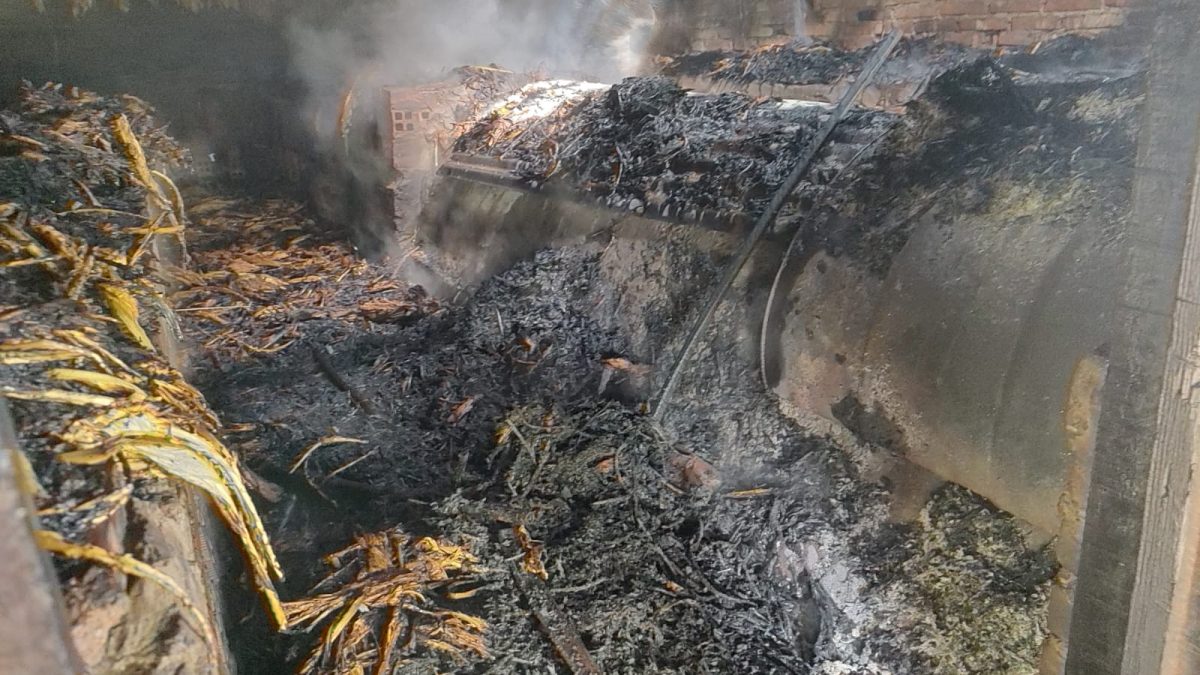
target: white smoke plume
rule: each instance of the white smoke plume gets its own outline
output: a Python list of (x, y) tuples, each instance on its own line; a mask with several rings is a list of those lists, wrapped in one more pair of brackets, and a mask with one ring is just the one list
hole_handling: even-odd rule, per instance
[(307, 88), (322, 137), (336, 132), (327, 113), (350, 82), (401, 86), (436, 79), (450, 68), (471, 64), (495, 64), (517, 71), (541, 71), (557, 76), (613, 82), (640, 70), (655, 24), (654, 0), (381, 0), (368, 4), (353, 4), (330, 25), (293, 24), (289, 31), (293, 65)]
[[(402, 274), (410, 277), (421, 272), (407, 263), (413, 251), (405, 242), (412, 234), (426, 194), (419, 178), (395, 176), (390, 167), (386, 147), (371, 147), (370, 134), (347, 133), (347, 120), (359, 130), (370, 129), (372, 116), (383, 112), (382, 92), (385, 86), (405, 86), (441, 80), (450, 69), (465, 65), (497, 65), (516, 72), (535, 72), (558, 78), (616, 81), (641, 69), (655, 26), (655, 0), (369, 0), (350, 4), (325, 25), (295, 21), (288, 30), (294, 70), (307, 89), (307, 107), (302, 112), (315, 139), (322, 168), (309, 191), (311, 201), (322, 218), (346, 226), (367, 255), (383, 254), (407, 268)], [(347, 115), (347, 101), (354, 101), (352, 114)], [(429, 288), (431, 279), (414, 279)]]

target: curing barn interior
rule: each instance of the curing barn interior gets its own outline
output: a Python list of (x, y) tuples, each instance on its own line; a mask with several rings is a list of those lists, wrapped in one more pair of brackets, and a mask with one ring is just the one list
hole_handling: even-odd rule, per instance
[(1200, 172), (1200, 5), (1188, 0), (221, 0), (5, 0), (0, 3), (0, 644), (0, 673), (480, 674), (484, 673), (1127, 674), (1200, 672), (1200, 497), (1195, 491), (1200, 374)]

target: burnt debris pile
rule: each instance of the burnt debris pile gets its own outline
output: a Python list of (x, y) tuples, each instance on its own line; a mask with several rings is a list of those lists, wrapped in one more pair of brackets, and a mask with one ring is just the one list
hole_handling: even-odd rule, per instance
[[(744, 95), (693, 96), (667, 78), (631, 78), (606, 90), (589, 93), (582, 101), (554, 109), (544, 117), (530, 116), (496, 144), (491, 129), (497, 125), (514, 126), (505, 120), (513, 111), (507, 107), (493, 113), (457, 142), (458, 152), (499, 156), (519, 162), (518, 174), (531, 186), (563, 183), (610, 206), (671, 219), (725, 221), (761, 211), (793, 165), (804, 139), (813, 137), (829, 110), (825, 105), (754, 99)], [(844, 164), (863, 150), (896, 120), (892, 114), (865, 110), (851, 113), (813, 172), (819, 182), (835, 175)]]
[[(410, 325), (382, 324), (363, 330), (322, 317), (303, 323), (295, 343), (273, 355), (255, 354), (205, 379), (205, 390), (235, 428), (256, 432), (237, 447), (257, 474), (280, 486), (266, 515), (291, 578), (290, 595), (321, 598), (330, 588), (312, 553), (337, 550), (359, 534), (402, 528), (401, 537), (432, 536), (471, 555), (472, 574), (423, 582), (422, 590), (435, 606), (414, 607), (417, 627), (447, 616), (479, 617), (486, 656), (468, 649), (442, 651), (399, 642), (389, 657), (404, 673), (451, 667), (458, 672), (540, 672), (552, 667), (578, 673), (804, 672), (815, 663), (833, 673), (865, 667), (933, 663), (952, 668), (967, 653), (943, 641), (949, 634), (927, 602), (961, 602), (940, 581), (907, 579), (929, 550), (944, 558), (937, 576), (952, 588), (984, 588), (1009, 567), (1026, 571), (976, 619), (955, 613), (955, 631), (1003, 625), (1010, 640), (1001, 651), (991, 643), (973, 646), (969, 658), (1001, 669), (1032, 664), (1043, 636), (1042, 603), (1054, 570), (1043, 551), (1026, 547), (1014, 522), (963, 491), (948, 494), (975, 509), (904, 527), (887, 526), (887, 493), (830, 441), (812, 437), (781, 414), (728, 359), (684, 390), (687, 411), (672, 419), (669, 434), (641, 410), (651, 366), (631, 353), (622, 319), (601, 310), (615, 300), (611, 278), (640, 267), (636, 257), (595, 244), (544, 252), (485, 283), (465, 304), (416, 318)], [(669, 303), (688, 291), (671, 268), (710, 265), (677, 250), (654, 278)], [(325, 629), (303, 639), (284, 640), (261, 658), (306, 660)], [(974, 517), (989, 523), (987, 553), (978, 552), (973, 535), (946, 541)], [(921, 626), (920, 641), (895, 631), (899, 621)], [(278, 661), (251, 662), (253, 672), (268, 672)], [(379, 612), (373, 630), (383, 636), (387, 612)], [(260, 637), (248, 630), (235, 638), (261, 645)], [(651, 342), (671, 339), (663, 327)]]
[(189, 238), (193, 266), (188, 270), (175, 272), (179, 285), (171, 296), (194, 340), (211, 363), (232, 362), (251, 354), (270, 354), (289, 347), (307, 321), (325, 320), (353, 326), (406, 322), (419, 315), (434, 311), (438, 304), (419, 287), (411, 287), (358, 257), (347, 243), (332, 237), (306, 214), (302, 205), (285, 201), (250, 203), (208, 195), (196, 195), (189, 210), (198, 225)]
[[(837, 83), (859, 72), (870, 56), (872, 47), (847, 51), (821, 44), (802, 45), (790, 44), (769, 46), (749, 51), (703, 51), (665, 59), (661, 66), (662, 74), (675, 78), (701, 78), (732, 83), (759, 82), (786, 85), (801, 85)], [(967, 47), (930, 38), (904, 38), (876, 79), (880, 84), (894, 84), (916, 81), (943, 72), (980, 53)]]
[[(1049, 182), (1051, 191), (1069, 185), (1097, 185), (1095, 192), (1113, 205), (1120, 204), (1130, 164), (1142, 69), (1138, 55), (1104, 42), (1066, 38), (1043, 45), (1044, 54), (1000, 57), (925, 41), (904, 41), (905, 59), (929, 65), (901, 113), (859, 107), (847, 114), (783, 209), (777, 229), (785, 232), (807, 222), (806, 243), (818, 243), (835, 255), (848, 254), (870, 262), (873, 273), (885, 272), (892, 253), (904, 244), (914, 222), (934, 212), (984, 208), (998, 183)], [(751, 97), (740, 93), (692, 94), (667, 78), (632, 78), (607, 89), (575, 88), (570, 96), (553, 97), (539, 85), (497, 107), (457, 140), (458, 152), (516, 163), (516, 179), (528, 188), (555, 195), (576, 196), (653, 217), (738, 231), (761, 212), (831, 110), (823, 104)], [(824, 48), (811, 58), (850, 58)], [(925, 52), (937, 53), (930, 66)]]

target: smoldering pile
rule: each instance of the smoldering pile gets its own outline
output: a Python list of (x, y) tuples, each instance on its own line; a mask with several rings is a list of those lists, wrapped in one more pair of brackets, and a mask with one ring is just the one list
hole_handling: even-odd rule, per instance
[[(477, 635), (486, 624), (475, 617), (441, 607), (429, 594), (447, 580), (470, 581), (472, 555), (446, 539), (398, 536), (393, 522), (383, 539), (345, 537), (338, 541), (337, 571), (310, 596), (283, 603), (274, 588), (285, 576), (248, 487), (269, 496), (269, 485), (243, 472), (239, 459), (221, 440), (236, 430), (225, 426), (180, 371), (187, 365), (178, 342), (202, 336), (202, 371), (288, 347), (285, 330), (308, 319), (354, 331), (373, 324), (394, 325), (437, 307), (429, 298), (355, 257), (347, 244), (330, 240), (286, 202), (252, 206), (212, 197), (193, 202), (197, 222), (189, 220), (181, 194), (165, 171), (187, 158), (154, 121), (150, 107), (136, 99), (116, 100), (66, 87), (25, 88), (22, 108), (0, 118), (0, 279), (0, 352), (0, 395), (13, 403), (21, 484), (38, 507), (37, 544), (67, 560), (100, 564), (162, 588), (170, 600), (149, 606), (133, 598), (141, 587), (74, 561), (60, 566), (70, 605), (89, 670), (125, 670), (129, 662), (180, 663), (180, 671), (199, 672), (222, 660), (221, 641), (195, 589), (212, 570), (181, 539), (192, 543), (200, 528), (177, 487), (182, 485), (209, 500), (248, 563), (247, 575), (268, 611), (250, 610), (272, 631), (311, 628), (336, 610), (350, 612), (339, 630), (325, 635), (338, 658), (330, 664), (322, 647), (300, 668), (388, 667), (390, 656), (362, 647), (402, 628), (411, 634), (407, 648), (485, 654)], [(121, 633), (143, 632), (155, 655), (146, 658)], [(377, 542), (399, 557), (384, 565)], [(179, 616), (192, 631), (179, 631)]]
[[(733, 83), (755, 82), (788, 85), (826, 84), (841, 81), (859, 72), (874, 50), (872, 46), (849, 51), (819, 43), (810, 45), (790, 44), (773, 45), (754, 50), (718, 51), (697, 52), (665, 59), (661, 67), (661, 74), (675, 78), (700, 77)], [(932, 38), (909, 38), (902, 39), (875, 79), (880, 84), (894, 84), (932, 77), (981, 55), (982, 51)]]
[[(293, 206), (209, 205), (196, 254), (201, 276), (191, 278), (184, 327), (210, 338), (200, 379), (231, 434), (251, 432), (237, 448), (261, 474), (267, 526), (293, 579), (285, 595), (317, 594), (286, 605), (289, 617), (309, 629), (328, 619), (320, 639), (262, 641), (251, 624), (239, 624), (234, 645), (265, 660), (259, 672), (279, 672), (281, 662), (362, 669), (374, 665), (412, 673), (453, 666), (461, 672), (705, 672), (1004, 672), (1032, 670), (1044, 633), (1045, 595), (1054, 572), (1045, 550), (1027, 548), (1015, 522), (959, 488), (940, 491), (914, 525), (887, 525), (886, 491), (828, 439), (811, 437), (784, 416), (739, 365), (735, 346), (720, 344), (687, 395), (690, 410), (666, 433), (641, 413), (652, 368), (630, 352), (611, 280), (632, 269), (600, 270), (610, 249), (596, 243), (545, 252), (488, 282), (462, 305), (442, 308), (319, 234)], [(803, 132), (818, 125), (824, 110), (753, 101), (742, 96), (693, 97), (662, 80), (634, 80), (583, 97), (569, 110), (520, 125), (497, 123), (464, 140), (495, 154), (522, 157), (530, 184), (557, 179), (625, 208), (647, 208), (656, 190), (679, 196), (661, 200), (671, 215), (756, 208), (764, 193), (736, 194), (779, 179)], [(1070, 176), (1096, 157), (1072, 141), (1125, 120), (1136, 103), (1125, 92), (1055, 97), (1039, 112), (997, 66), (985, 61), (932, 82), (929, 96), (873, 154), (851, 188), (832, 201), (864, 224), (934, 199), (948, 220), (960, 209), (986, 206), (997, 174)], [(665, 290), (638, 320), (660, 323), (647, 353), (665, 353), (671, 324), (690, 308), (696, 285), (717, 275), (709, 255), (694, 253), (662, 263)], [(860, 111), (813, 179), (829, 183), (896, 118)], [(838, 252), (897, 248), (905, 223), (901, 219), (850, 246), (846, 231), (822, 232)], [(1073, 132), (1058, 144), (1039, 140), (1050, 123)], [(328, 581), (313, 552), (331, 552), (336, 569)], [(961, 179), (954, 195), (928, 189), (952, 174)], [(16, 270), (60, 264), (39, 254)], [(651, 256), (660, 262), (682, 249), (663, 245)], [(127, 361), (128, 345), (123, 337), (108, 348)], [(122, 211), (141, 208), (135, 192)]]
[[(904, 41), (901, 56), (889, 61), (877, 82), (904, 81), (913, 84), (901, 114), (865, 107), (852, 109), (815, 161), (806, 179), (787, 202), (780, 221), (787, 224), (800, 214), (837, 210), (858, 213), (877, 208), (882, 237), (891, 239), (910, 197), (919, 192), (930, 198), (943, 192), (936, 183), (959, 175), (989, 172), (988, 164), (1029, 164), (1028, 170), (1061, 176), (1078, 171), (1063, 161), (1078, 162), (1087, 154), (1121, 155), (1127, 144), (1128, 118), (1115, 125), (1111, 101), (1133, 101), (1139, 62), (1105, 43), (1063, 39), (1044, 45), (1045, 53), (994, 58), (980, 52), (928, 40)], [(499, 106), (457, 140), (458, 152), (508, 161), (525, 187), (592, 198), (607, 206), (662, 218), (735, 229), (760, 213), (830, 111), (826, 104), (754, 97), (738, 93), (694, 94), (665, 78), (631, 78), (608, 89), (582, 89), (563, 97), (560, 90), (529, 89)], [(761, 53), (759, 59), (789, 52), (851, 72), (866, 54), (789, 47)], [(779, 64), (799, 81), (829, 77), (825, 71), (804, 75), (809, 64)], [(1081, 143), (1087, 133), (1122, 134), (1121, 144)], [(834, 232), (841, 245), (869, 249), (867, 241), (852, 242)], [(1084, 66), (1082, 74), (1062, 75), (1066, 63)], [(1092, 101), (1104, 110), (1093, 117), (1081, 109)], [(1021, 151), (1029, 143), (1048, 149), (1041, 155)]]
[[(937, 616), (921, 610), (930, 591), (896, 573), (920, 551), (946, 551), (939, 574), (964, 588), (982, 589), (1000, 565), (1026, 570), (1022, 589), (1002, 598), (978, 620), (1003, 625), (1014, 639), (1001, 650), (975, 647), (969, 656), (1001, 670), (1030, 664), (1044, 635), (1039, 619), (1051, 569), (1042, 551), (1025, 548), (1013, 522), (964, 492), (950, 495), (979, 506), (967, 515), (995, 524), (986, 558), (973, 550), (974, 535), (945, 543), (950, 518), (902, 529), (885, 525), (888, 501), (883, 487), (860, 477), (856, 465), (834, 443), (809, 436), (784, 417), (765, 397), (717, 386), (699, 405), (724, 411), (720, 434), (685, 433), (674, 443), (640, 408), (650, 367), (629, 353), (616, 320), (593, 311), (607, 294), (600, 245), (546, 251), (485, 283), (468, 301), (404, 325), (375, 325), (366, 334), (325, 318), (304, 323), (299, 342), (275, 354), (255, 355), (208, 383), (215, 405), (234, 421), (251, 424), (258, 434), (242, 447), (251, 466), (292, 493), (269, 509), (268, 520), (298, 585), (321, 579), (310, 552), (336, 549), (351, 530), (375, 531), (402, 523), (406, 532), (431, 532), (452, 541), (478, 559), (476, 581), (437, 586), (437, 598), (488, 623), (482, 635), (488, 657), (457, 661), (445, 655), (396, 647), (400, 673), (452, 667), (459, 672), (531, 673), (563, 668), (578, 673), (804, 672), (814, 663), (845, 669), (937, 663), (951, 669), (963, 656), (952, 643)], [(353, 393), (340, 392), (309, 351), (325, 349), (332, 368)], [(281, 644), (278, 651), (301, 661), (310, 648), (304, 641)], [(731, 453), (760, 459), (757, 470), (736, 471)], [(921, 626), (920, 641), (894, 633), (898, 622)], [(676, 429), (700, 429), (706, 423), (687, 414)], [(743, 440), (737, 449), (718, 445), (727, 430)], [(864, 591), (872, 582), (888, 592), (875, 597)], [(318, 446), (334, 428), (340, 439)]]
[[(19, 108), (0, 112), (0, 200), (4, 204), (0, 217), (8, 219), (25, 218), (36, 223), (45, 223), (61, 236), (46, 231), (41, 247), (50, 247), (45, 256), (71, 257), (54, 249), (49, 240), (73, 239), (92, 247), (92, 257), (129, 280), (144, 273), (142, 257), (155, 233), (146, 231), (142, 208), (148, 190), (166, 189), (168, 200), (178, 196), (170, 187), (156, 182), (149, 189), (128, 178), (132, 169), (112, 128), (115, 118), (124, 115), (130, 133), (143, 151), (145, 164), (163, 172), (177, 171), (188, 165), (188, 153), (169, 138), (153, 118), (150, 106), (135, 97), (107, 98), (69, 86), (50, 84), (38, 88), (27, 83), (21, 88)], [(17, 283), (0, 287), (0, 303), (29, 303), (36, 298), (45, 301), (55, 296), (55, 287), (40, 281), (43, 270), (62, 266), (62, 259), (28, 267), (8, 266)], [(131, 260), (125, 255), (125, 249), (136, 254)], [(160, 221), (150, 228), (166, 229)], [(151, 174), (149, 181), (160, 180)]]
[[(611, 207), (696, 222), (707, 217), (720, 220), (759, 212), (793, 166), (805, 140), (814, 136), (828, 112), (825, 105), (755, 99), (741, 94), (694, 96), (667, 78), (631, 78), (607, 90), (587, 92), (578, 102), (553, 107), (544, 115), (525, 115), (515, 124), (508, 119), (521, 113), (521, 107), (501, 107), (460, 138), (455, 148), (458, 152), (517, 160), (520, 177), (532, 187), (565, 183)], [(861, 110), (851, 112), (814, 168), (814, 182), (824, 183), (893, 124), (897, 117), (887, 112)]]
[[(150, 309), (161, 302), (162, 283), (150, 273), (157, 263), (149, 245), (163, 223), (148, 224), (142, 212), (150, 191), (136, 180), (115, 128), (119, 119), (139, 143), (139, 150), (147, 164), (166, 170), (187, 161), (185, 153), (160, 130), (146, 104), (135, 98), (112, 99), (63, 85), (32, 86), (25, 83), (17, 110), (0, 111), (0, 280), (0, 337), (5, 337), (3, 391), (7, 397), (22, 401), (13, 392), (34, 390), (54, 380), (72, 382), (61, 369), (48, 370), (50, 364), (81, 359), (101, 370), (154, 358), (150, 340), (160, 328), (147, 320), (147, 330), (138, 325), (135, 292)], [(67, 502), (82, 502), (106, 492), (103, 476), (55, 461), (55, 434), (73, 410), (65, 399), (49, 414), (33, 403), (17, 403), (15, 411), (22, 442), (49, 492), (44, 496)], [(137, 373), (116, 367), (122, 378)], [(66, 530), (64, 536), (77, 536), (86, 532)], [(74, 384), (84, 384), (88, 379), (76, 376)], [(132, 324), (127, 303), (132, 302)]]

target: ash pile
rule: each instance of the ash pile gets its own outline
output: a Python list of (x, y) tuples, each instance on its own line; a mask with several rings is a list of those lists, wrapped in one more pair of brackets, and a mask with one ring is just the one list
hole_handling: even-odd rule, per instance
[[(450, 577), (429, 592), (446, 610), (481, 618), (486, 656), (468, 651), (452, 655), (397, 643), (396, 672), (422, 673), (438, 667), (466, 673), (917, 672), (1033, 671), (1044, 635), (1045, 599), (1056, 566), (1046, 550), (1026, 545), (1021, 525), (960, 488), (944, 488), (912, 525), (889, 524), (887, 489), (870, 476), (871, 449), (848, 449), (808, 432), (783, 415), (738, 362), (732, 328), (714, 337), (712, 364), (688, 380), (680, 413), (661, 428), (643, 413), (650, 364), (632, 352), (615, 281), (659, 261), (646, 302), (679, 303), (696, 280), (718, 272), (712, 261), (677, 244), (670, 255), (626, 245), (593, 244), (544, 252), (486, 283), (464, 305), (436, 310), (406, 326), (378, 325), (365, 332), (321, 318), (304, 324), (296, 343), (272, 356), (259, 355), (207, 376), (202, 385), (219, 411), (254, 437), (235, 445), (255, 473), (281, 486), (265, 515), (290, 578), (286, 596), (335, 594), (312, 551), (335, 551), (356, 534), (391, 531), (442, 537), (478, 559), (468, 578)], [(322, 630), (300, 639), (256, 634), (250, 626), (240, 634), (249, 672), (272, 672), (281, 659), (299, 663), (320, 650)], [(652, 337), (657, 344), (671, 339), (666, 328)]]
[[(1123, 209), (1145, 63), (1139, 47), (1122, 37), (1088, 40), (1069, 36), (1043, 44), (1037, 52), (994, 55), (924, 40), (903, 40), (902, 58), (885, 64), (883, 78), (914, 70), (922, 80), (899, 110), (853, 107), (815, 158), (806, 178), (784, 203), (774, 235), (785, 234), (808, 220), (807, 242), (819, 240), (830, 253), (868, 261), (872, 274), (883, 275), (917, 219), (981, 210), (994, 192), (1046, 180), (1060, 194), (1070, 185), (1086, 185), (1099, 199), (1107, 218)], [(508, 162), (519, 186), (557, 198), (578, 199), (660, 220), (695, 223), (736, 234), (762, 211), (832, 110), (824, 103), (753, 97), (741, 93), (695, 94), (664, 77), (631, 78), (607, 89), (568, 83), (537, 83), (499, 104), (458, 138), (455, 148), (461, 155)], [(865, 55), (820, 48), (806, 58), (856, 65)]]
[[(458, 138), (454, 149), (460, 155), (508, 163), (517, 181), (529, 189), (586, 200), (659, 219), (702, 224), (724, 230), (738, 231), (763, 209), (832, 110), (828, 103), (756, 97), (740, 93), (696, 94), (667, 77), (630, 78), (608, 89), (580, 83), (535, 83), (501, 103)], [(904, 41), (901, 58), (889, 61), (879, 78), (917, 82), (899, 109), (860, 107), (850, 110), (810, 169), (807, 178), (790, 197), (779, 220), (786, 223), (825, 204), (849, 201), (848, 195), (888, 200), (982, 159), (1011, 153), (1017, 141), (1005, 141), (995, 130), (1063, 132), (1065, 137), (1048, 141), (1065, 151), (1098, 152), (1103, 144), (1084, 137), (1091, 123), (1103, 133), (1114, 127), (1106, 113), (1088, 118), (1068, 109), (1084, 93), (1105, 101), (1128, 98), (1143, 66), (1137, 53), (1121, 44), (1066, 37), (1043, 46), (1037, 55), (1015, 54), (999, 57), (928, 41)], [(744, 58), (769, 60), (790, 52), (804, 57), (806, 67), (784, 61), (777, 67), (802, 79), (825, 79), (831, 67), (843, 76), (865, 60), (865, 52), (787, 48), (754, 53)], [(855, 192), (866, 183), (888, 186), (882, 196)], [(1129, 145), (1126, 138), (1117, 149), (1105, 150), (1119, 155)]]
[[(663, 58), (659, 65), (662, 75), (674, 78), (701, 78), (738, 84), (765, 83), (788, 85), (803, 85), (836, 83), (857, 74), (870, 57), (873, 46), (850, 51), (818, 43), (807, 45), (774, 45), (755, 50), (724, 51), (714, 50)], [(903, 38), (876, 78), (881, 85), (900, 84), (934, 76), (959, 65), (965, 60), (982, 55), (980, 50), (928, 38)]]
[[(576, 87), (565, 97), (559, 88), (532, 85), (500, 106), (457, 140), (456, 152), (516, 162), (519, 178), (530, 187), (551, 189), (563, 184), (605, 205), (665, 219), (715, 223), (726, 227), (764, 209), (774, 189), (792, 169), (797, 157), (798, 139), (813, 137), (829, 110), (827, 105), (794, 101), (758, 100), (742, 94), (692, 95), (669, 78), (632, 78), (606, 89)], [(898, 118), (887, 112), (860, 110), (851, 113), (814, 170), (818, 184), (839, 172), (840, 168), (870, 147)]]

